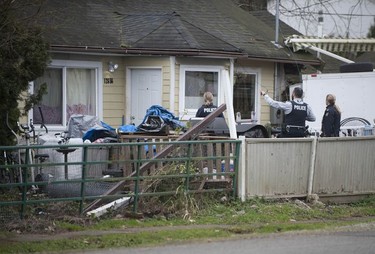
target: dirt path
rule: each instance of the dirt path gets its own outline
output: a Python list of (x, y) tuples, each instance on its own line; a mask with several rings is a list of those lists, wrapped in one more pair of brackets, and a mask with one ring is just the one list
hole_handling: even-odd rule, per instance
[(97, 236), (109, 234), (128, 234), (142, 232), (154, 232), (170, 230), (197, 229), (218, 228), (229, 228), (234, 226), (226, 225), (188, 225), (184, 226), (169, 226), (147, 227), (143, 227), (129, 228), (109, 230), (97, 230), (77, 231), (57, 233), (47, 234), (23, 234), (11, 233), (11, 235), (7, 235), (6, 239), (1, 239), (4, 238), (0, 236), (0, 244), (4, 240), (8, 241), (21, 242), (52, 240), (73, 238), (83, 236)]
[[(142, 227), (128, 228), (108, 230), (96, 230), (78, 231), (66, 232), (47, 234), (23, 234), (11, 233), (4, 235), (0, 235), (0, 242), (20, 242), (43, 241), (50, 240), (67, 239), (85, 236), (98, 236), (110, 234), (128, 234), (142, 232), (153, 232), (173, 230), (177, 230), (204, 229), (227, 229), (235, 227), (235, 225), (184, 225), (182, 226), (169, 226), (147, 227)], [(369, 230), (375, 230), (375, 222), (373, 217), (362, 217), (360, 218), (352, 218), (345, 220), (339, 220), (342, 221), (351, 221), (356, 223), (348, 226), (334, 227), (321, 231), (327, 231), (331, 230), (336, 231), (351, 231), (356, 229)], [(304, 223), (308, 224), (312, 223), (321, 222), (323, 221), (306, 221)], [(257, 224), (252, 226), (257, 227)]]

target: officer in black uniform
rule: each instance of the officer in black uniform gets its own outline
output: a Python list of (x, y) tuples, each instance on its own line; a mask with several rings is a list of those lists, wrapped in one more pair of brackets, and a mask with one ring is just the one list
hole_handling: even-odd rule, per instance
[[(217, 109), (217, 106), (213, 104), (213, 94), (210, 92), (205, 92), (203, 96), (204, 102), (204, 103), (198, 110), (196, 114), (196, 117), (205, 117)], [(217, 117), (224, 117), (223, 113), (222, 113)]]
[(303, 91), (301, 87), (297, 87), (293, 90), (292, 97), (293, 101), (282, 102), (276, 101), (272, 99), (263, 91), (261, 91), (261, 95), (265, 98), (266, 102), (272, 107), (283, 110), (285, 115), (284, 120), (281, 137), (306, 137), (306, 130), (305, 121), (309, 121), (314, 122), (316, 119), (315, 115), (314, 115), (310, 106), (302, 101)]
[(339, 108), (336, 104), (336, 97), (332, 94), (328, 94), (326, 97), (326, 109), (323, 116), (322, 121), (321, 136), (324, 137), (339, 137), (340, 126), (341, 116), (341, 112)]

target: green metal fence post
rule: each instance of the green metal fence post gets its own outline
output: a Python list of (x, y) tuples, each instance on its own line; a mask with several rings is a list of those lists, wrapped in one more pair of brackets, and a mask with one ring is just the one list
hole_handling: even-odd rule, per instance
[(139, 144), (137, 146), (138, 149), (137, 153), (136, 170), (136, 179), (134, 192), (135, 196), (134, 197), (134, 201), (133, 212), (136, 213), (138, 208), (138, 203), (139, 195), (138, 197), (139, 191), (140, 173), (140, 166), (142, 146), (143, 145)]
[(81, 199), (80, 198), (79, 214), (82, 214), (83, 212), (83, 207), (85, 196), (85, 189), (87, 164), (87, 152), (88, 146), (84, 146), (83, 149), (83, 157), (82, 172), (81, 187), (81, 191), (80, 195)]
[(188, 192), (189, 190), (190, 171), (190, 164), (191, 160), (192, 146), (191, 148), (192, 144), (190, 142), (188, 145), (188, 159), (186, 163), (186, 179), (185, 188), (185, 192)]
[(32, 171), (32, 167), (29, 164), (29, 155), (30, 153), (29, 148), (26, 148), (25, 155), (25, 162), (26, 168), (23, 173), (23, 179), (24, 179), (22, 191), (22, 202), (21, 207), (20, 218), (23, 219), (26, 206), (26, 202), (27, 198), (26, 196), (27, 194), (28, 180), (28, 176), (27, 172), (30, 168)]

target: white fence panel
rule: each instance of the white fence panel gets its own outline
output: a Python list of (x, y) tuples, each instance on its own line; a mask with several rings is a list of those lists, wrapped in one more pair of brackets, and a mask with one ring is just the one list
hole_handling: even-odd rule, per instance
[(245, 170), (246, 174), (246, 196), (263, 196), (292, 195), (297, 196), (306, 195), (307, 191), (309, 171), (312, 151), (312, 139), (295, 139), (246, 139), (246, 166)]
[(314, 176), (313, 193), (322, 194), (357, 194), (375, 192), (375, 136), (368, 136), (370, 137), (332, 138), (319, 139), (317, 145), (317, 151)]
[(313, 194), (332, 196), (375, 193), (375, 136), (366, 136), (364, 137), (320, 138), (268, 139), (245, 139), (242, 156), (245, 156), (241, 165), (241, 169), (244, 173), (245, 180), (242, 189), (245, 193), (239, 194), (246, 197), (260, 196), (265, 197), (276, 197), (280, 196), (301, 197)]

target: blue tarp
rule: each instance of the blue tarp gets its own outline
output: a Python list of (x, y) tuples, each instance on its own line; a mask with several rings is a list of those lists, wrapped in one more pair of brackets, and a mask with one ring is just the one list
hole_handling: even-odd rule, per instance
[(116, 131), (114, 130), (116, 129), (102, 121), (100, 121), (101, 125), (105, 128), (111, 131)]
[(114, 128), (107, 124), (101, 121), (101, 123), (100, 121), (101, 126), (98, 125), (89, 129), (88, 131), (84, 133), (83, 138), (82, 136), (83, 141), (88, 140), (89, 140), (92, 142), (96, 141), (98, 139), (102, 138), (106, 138), (117, 139), (117, 136), (116, 131)]
[(124, 133), (132, 133), (137, 132), (137, 127), (133, 125), (122, 125), (124, 126), (120, 126), (118, 129), (119, 132)]

